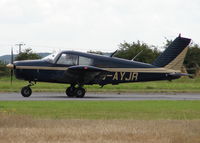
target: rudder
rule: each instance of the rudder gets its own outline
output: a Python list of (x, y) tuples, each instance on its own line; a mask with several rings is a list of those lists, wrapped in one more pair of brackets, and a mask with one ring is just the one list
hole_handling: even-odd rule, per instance
[(179, 36), (179, 37), (176, 38), (162, 54), (153, 62), (153, 65), (160, 67), (163, 67), (168, 69), (179, 70), (181, 69), (183, 62), (187, 52), (189, 43), (190, 43), (191, 39), (185, 38)]

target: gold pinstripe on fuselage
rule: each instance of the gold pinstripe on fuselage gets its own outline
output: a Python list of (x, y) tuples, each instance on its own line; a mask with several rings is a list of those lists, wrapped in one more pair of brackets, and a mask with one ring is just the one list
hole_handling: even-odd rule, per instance
[[(101, 68), (104, 70), (111, 72), (135, 72), (150, 73), (176, 73), (181, 71), (179, 70), (175, 70), (164, 68)], [(57, 71), (55, 70), (64, 71), (68, 69), (68, 67), (53, 67), (37, 66), (16, 66), (16, 69), (28, 69), (32, 70), (30, 69), (35, 70), (52, 70)]]

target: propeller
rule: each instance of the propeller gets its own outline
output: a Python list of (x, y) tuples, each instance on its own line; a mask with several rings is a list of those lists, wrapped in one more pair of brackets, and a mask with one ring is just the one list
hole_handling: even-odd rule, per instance
[[(13, 48), (11, 48), (11, 64), (13, 65), (14, 58), (13, 55)], [(14, 71), (13, 68), (15, 67), (11, 68), (11, 86), (13, 81), (13, 75)]]
[(14, 61), (13, 48), (11, 48), (11, 60), (9, 64), (8, 63), (7, 68), (11, 69), (10, 70), (10, 78), (11, 76), (10, 80), (12, 86), (13, 78), (14, 70), (15, 68)]

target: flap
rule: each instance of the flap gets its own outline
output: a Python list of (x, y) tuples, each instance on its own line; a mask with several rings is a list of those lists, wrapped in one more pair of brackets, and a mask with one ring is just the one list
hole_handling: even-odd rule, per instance
[(67, 77), (70, 77), (71, 81), (72, 82), (80, 84), (99, 84), (105, 77), (108, 73), (109, 72), (103, 69), (91, 66), (86, 66), (80, 65), (82, 66), (72, 66), (67, 69), (65, 75), (66, 73)]

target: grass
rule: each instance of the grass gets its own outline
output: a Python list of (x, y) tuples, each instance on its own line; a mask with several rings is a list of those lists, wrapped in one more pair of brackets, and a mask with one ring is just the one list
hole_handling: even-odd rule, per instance
[(12, 114), (19, 115), (24, 115), (29, 116), (34, 118), (61, 119), (73, 119), (104, 120), (124, 119), (133, 120), (159, 120), (163, 119), (172, 120), (189, 120), (200, 119), (200, 101), (122, 101), (124, 102), (118, 101), (27, 101), (0, 101), (0, 113)]
[[(102, 143), (127, 143), (131, 142), (144, 143), (178, 143), (200, 143), (200, 101), (0, 101), (0, 142), (13, 142), (17, 143), (26, 142), (39, 142), (60, 143), (62, 142), (81, 143), (85, 142), (90, 143), (97, 142)], [(97, 85), (91, 86), (86, 86), (87, 90), (93, 92), (200, 92), (200, 78), (193, 79), (184, 78), (171, 82), (165, 81), (140, 83), (122, 84), (114, 86), (112, 85), (107, 85), (101, 89)], [(14, 79), (13, 85), (10, 86), (9, 78), (5, 77), (0, 79), (0, 92), (17, 92), (24, 86), (28, 83)], [(68, 85), (62, 84), (40, 83), (32, 87), (34, 92), (44, 91), (53, 92), (63, 92)]]
[(5, 115), (0, 117), (0, 142), (4, 143), (11, 142), (19, 143), (26, 142), (33, 143), (37, 142), (60, 143), (70, 142), (71, 143), (110, 143), (131, 143), (133, 142), (142, 143), (200, 143), (200, 120), (185, 121), (169, 120), (150, 121), (126, 120), (67, 120), (38, 120), (21, 116)]
[[(98, 85), (86, 86), (87, 91), (94, 92), (200, 92), (200, 78), (191, 79), (187, 78), (180, 78), (182, 79), (175, 80), (171, 82), (167, 81), (144, 82), (134, 83), (130, 83), (115, 85), (107, 85), (102, 88), (101, 89)], [(8, 77), (2, 77), (4, 78), (0, 78), (0, 92), (18, 92), (23, 86), (27, 85), (27, 82), (15, 79), (14, 80), (12, 85), (11, 87), (10, 80)], [(48, 83), (37, 83), (36, 85), (32, 87), (33, 91), (36, 92), (44, 92), (48, 91), (53, 92), (63, 92), (69, 85), (64, 84)]]
[(14, 143), (28, 142), (33, 143), (37, 142), (60, 143), (68, 142), (73, 143), (94, 143), (92, 142), (101, 143), (133, 143), (131, 142), (143, 143), (200, 143), (200, 101), (0, 101), (0, 142), (16, 142)]
[(37, 142), (60, 143), (64, 142), (77, 143), (94, 143), (92, 142), (101, 143), (133, 143), (131, 142), (143, 143), (200, 143), (200, 101), (122, 101), (124, 102), (116, 101), (0, 101), (0, 142), (13, 142), (17, 143), (26, 142), (34, 143)]

